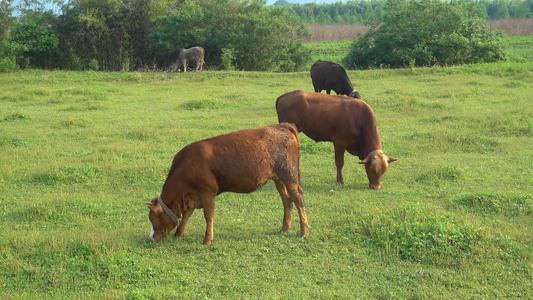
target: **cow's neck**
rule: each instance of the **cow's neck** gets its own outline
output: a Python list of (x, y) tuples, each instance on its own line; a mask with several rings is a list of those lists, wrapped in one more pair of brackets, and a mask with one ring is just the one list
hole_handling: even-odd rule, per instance
[(370, 153), (373, 151), (378, 150), (382, 150), (382, 146), (380, 138), (377, 129), (374, 124), (374, 126), (367, 129), (363, 134), (363, 140), (359, 145), (359, 152), (358, 150), (359, 157), (362, 161)]
[(173, 212), (179, 217), (180, 217), (182, 213), (179, 208), (178, 204), (178, 200), (179, 194), (175, 191), (171, 191), (174, 189), (165, 189), (165, 186), (161, 194), (161, 197), (169, 209)]

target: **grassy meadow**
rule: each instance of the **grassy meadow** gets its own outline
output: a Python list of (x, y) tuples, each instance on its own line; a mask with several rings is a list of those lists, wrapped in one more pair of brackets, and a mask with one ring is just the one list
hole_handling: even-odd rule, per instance
[(293, 226), (287, 234), (279, 234), (283, 213), (282, 203), (272, 182), (253, 194), (223, 194), (217, 197), (213, 246), (202, 245), (206, 225), (200, 210), (191, 219), (184, 237), (155, 243), (149, 240), (150, 224), (145, 203), (160, 192), (175, 152), (194, 141), (241, 129), (258, 127), (278, 122), (274, 106), (277, 96), (296, 89), (313, 90), (308, 72), (278, 73), (206, 71), (182, 74), (156, 73), (111, 73), (44, 71), (32, 70), (0, 75), (0, 224), (0, 299), (102, 298), (107, 299), (333, 299), (364, 298), (397, 299), (533, 298), (533, 62), (525, 61), (455, 67), (390, 70), (349, 71), (350, 78), (364, 100), (373, 107), (385, 153), (398, 159), (384, 176), (382, 190), (369, 190), (365, 171), (356, 158), (346, 153), (345, 185), (336, 184), (332, 143), (316, 143), (301, 134), (301, 175), (311, 236), (300, 239), (296, 209), (293, 213)]

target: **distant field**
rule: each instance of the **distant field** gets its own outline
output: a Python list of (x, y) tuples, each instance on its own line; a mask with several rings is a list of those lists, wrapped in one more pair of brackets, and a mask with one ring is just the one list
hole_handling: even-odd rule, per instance
[[(304, 39), (304, 41), (309, 42), (343, 41), (347, 40), (351, 41), (355, 40), (368, 31), (370, 27), (364, 25), (360, 23), (338, 24), (320, 24), (314, 23), (309, 25), (311, 36)], [(533, 36), (533, 18), (523, 18), (521, 19), (511, 19), (491, 20), (487, 20), (486, 23), (490, 28), (492, 30), (505, 30), (508, 36)]]
[[(160, 192), (175, 152), (194, 141), (241, 129), (258, 127), (278, 122), (273, 104), (280, 94), (297, 89), (312, 90), (308, 71), (287, 74), (254, 72), (142, 73), (53, 72), (30, 70), (0, 75), (0, 224), (0, 299), (269, 299), (475, 299), (533, 298), (533, 185), (533, 62), (524, 61), (442, 68), (391, 70), (348, 71), (355, 87), (374, 110), (385, 153), (398, 159), (384, 176), (380, 191), (369, 191), (365, 171), (356, 158), (346, 153), (345, 185), (336, 184), (332, 143), (316, 143), (301, 134), (301, 175), (310, 227), (310, 237), (299, 239), (297, 222), (287, 234), (279, 234), (283, 213), (282, 203), (271, 182), (254, 194), (222, 194), (217, 198), (213, 246), (201, 246), (206, 225), (201, 211), (194, 212), (184, 237), (156, 243), (149, 241), (150, 224), (145, 203)], [(337, 57), (340, 53), (323, 52), (321, 57)], [(343, 48), (345, 44), (333, 44), (330, 48)]]
[(516, 62), (533, 61), (533, 36), (524, 36), (520, 37), (508, 37), (507, 39), (509, 56), (511, 61)]
[[(312, 57), (310, 65), (318, 59), (341, 63), (343, 58), (348, 54), (352, 41), (334, 41), (332, 42), (313, 42), (305, 43), (305, 46), (308, 47)], [(509, 56), (509, 61), (514, 62), (524, 62), (526, 61), (533, 62), (533, 36), (524, 36), (520, 37), (514, 36), (512, 37), (506, 37), (507, 49)]]

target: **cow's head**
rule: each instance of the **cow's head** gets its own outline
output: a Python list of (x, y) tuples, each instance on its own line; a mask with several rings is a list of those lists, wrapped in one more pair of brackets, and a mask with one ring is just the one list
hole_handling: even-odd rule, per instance
[(162, 239), (176, 227), (175, 223), (170, 216), (166, 213), (158, 199), (159, 198), (154, 198), (150, 202), (146, 203), (149, 209), (149, 218), (152, 225), (152, 230), (149, 237), (154, 241), (159, 241)]
[(353, 90), (348, 96), (353, 98), (360, 99), (361, 99), (361, 97), (359, 93), (357, 91)]
[(369, 188), (374, 190), (380, 189), (381, 185), (381, 179), (382, 175), (386, 172), (388, 168), (388, 164), (398, 160), (395, 158), (389, 157), (380, 150), (375, 150), (377, 151), (373, 151), (363, 160), (359, 163), (365, 165), (367, 175), (369, 182)]

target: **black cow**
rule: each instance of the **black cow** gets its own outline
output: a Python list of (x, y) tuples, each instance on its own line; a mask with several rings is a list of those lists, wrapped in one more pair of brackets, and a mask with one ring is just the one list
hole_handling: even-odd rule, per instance
[(327, 61), (319, 60), (313, 64), (310, 71), (311, 77), (315, 92), (319, 93), (323, 90), (326, 90), (327, 94), (330, 94), (331, 90), (335, 90), (336, 94), (349, 96), (354, 98), (361, 99), (360, 94), (354, 90), (353, 86), (344, 68), (339, 64)]

